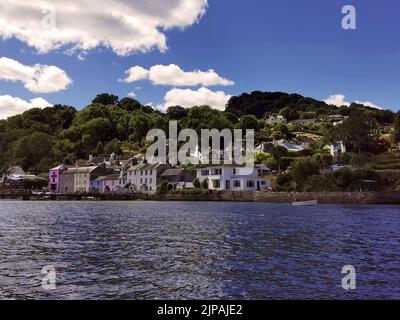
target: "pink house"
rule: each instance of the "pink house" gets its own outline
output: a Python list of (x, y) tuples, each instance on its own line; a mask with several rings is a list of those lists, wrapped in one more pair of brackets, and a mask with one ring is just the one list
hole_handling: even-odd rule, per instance
[(50, 192), (59, 193), (60, 193), (60, 181), (61, 173), (67, 169), (68, 169), (68, 166), (63, 164), (57, 167), (50, 169), (49, 174), (49, 180), (48, 189)]
[(117, 192), (127, 184), (127, 177), (126, 175), (118, 174), (114, 174), (106, 176), (102, 180), (102, 192), (104, 193), (113, 192)]

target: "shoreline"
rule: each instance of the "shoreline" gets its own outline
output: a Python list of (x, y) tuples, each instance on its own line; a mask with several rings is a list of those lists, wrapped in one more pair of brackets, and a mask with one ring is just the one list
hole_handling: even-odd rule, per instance
[(145, 201), (165, 201), (163, 202), (178, 201), (209, 202), (239, 202), (272, 203), (287, 203), (291, 204), (294, 201), (300, 201), (317, 200), (321, 204), (328, 204), (383, 205), (400, 205), (400, 192), (367, 192), (363, 193), (359, 192), (326, 192), (318, 193), (314, 192), (294, 193), (263, 192), (243, 191), (217, 191), (193, 190), (190, 192), (174, 192), (163, 194), (136, 194), (116, 195), (110, 194), (94, 195), (92, 194), (55, 195), (44, 198), (40, 196), (28, 195), (0, 195), (0, 200), (47, 201)]

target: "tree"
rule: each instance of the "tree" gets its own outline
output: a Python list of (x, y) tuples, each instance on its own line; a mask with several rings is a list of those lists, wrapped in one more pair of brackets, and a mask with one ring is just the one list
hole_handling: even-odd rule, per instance
[(239, 121), (238, 128), (243, 130), (250, 129), (257, 130), (259, 127), (259, 123), (256, 117), (251, 115), (246, 115), (242, 117), (241, 117)]
[(394, 123), (394, 131), (392, 137), (393, 141), (395, 144), (400, 143), (400, 113), (399, 111), (396, 115)]
[(207, 177), (205, 180), (204, 179), (201, 185), (202, 188), (205, 189), (209, 189), (209, 181)]
[(270, 154), (262, 152), (255, 154), (255, 164), (266, 164), (267, 161), (271, 159), (271, 158)]
[(16, 142), (13, 149), (13, 158), (26, 170), (32, 170), (36, 173), (40, 173), (35, 170), (35, 166), (39, 164), (44, 158), (46, 163), (49, 165), (54, 161), (52, 149), (54, 145), (54, 141), (52, 137), (44, 133), (40, 132), (36, 132), (31, 135), (23, 137)]
[(371, 131), (373, 127), (373, 119), (360, 109), (356, 108), (351, 111), (349, 118), (340, 126), (339, 130), (342, 139), (350, 149), (358, 153), (370, 151), (371, 145), (372, 144)]
[(290, 107), (286, 107), (280, 111), (280, 115), (282, 115), (287, 121), (291, 121), (299, 119), (299, 114), (296, 109)]
[(317, 175), (321, 174), (320, 173), (320, 169), (318, 164), (316, 160), (309, 158), (304, 158), (296, 161), (293, 165), (291, 170), (291, 174), (293, 175), (294, 180), (296, 184), (296, 188), (298, 191), (302, 191), (305, 183), (309, 177)]
[(97, 95), (92, 101), (93, 104), (101, 104), (106, 106), (107, 105), (115, 105), (117, 104), (119, 99), (118, 96), (106, 93), (104, 93)]
[(333, 175), (334, 177), (334, 181), (335, 185), (339, 187), (341, 190), (345, 190), (351, 185), (352, 181), (352, 172), (346, 167), (336, 170)]
[(272, 155), (274, 159), (275, 160), (276, 160), (278, 167), (278, 173), (282, 172), (281, 171), (281, 166), (282, 160), (288, 153), (287, 149), (282, 146), (278, 145), (279, 146), (275, 146), (272, 151)]
[(157, 186), (157, 190), (156, 190), (158, 194), (164, 194), (168, 192), (168, 182), (165, 180), (164, 180)]
[(276, 192), (291, 192), (294, 188), (293, 177), (292, 175), (288, 173), (283, 173), (285, 174), (279, 174), (274, 180), (272, 184), (272, 190)]
[(172, 120), (179, 120), (186, 117), (188, 113), (188, 110), (180, 106), (172, 106), (167, 109), (167, 116)]
[[(120, 100), (118, 104), (120, 108), (121, 108), (128, 111), (132, 111), (139, 110), (143, 107), (141, 103), (134, 99), (128, 97)], [(118, 101), (118, 96), (117, 99)]]
[(193, 181), (193, 185), (195, 189), (199, 189), (201, 188), (201, 184), (199, 178), (197, 178)]

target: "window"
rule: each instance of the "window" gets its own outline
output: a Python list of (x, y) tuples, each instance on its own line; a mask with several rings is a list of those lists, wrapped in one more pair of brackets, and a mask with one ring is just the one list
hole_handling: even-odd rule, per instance
[(143, 176), (143, 171), (142, 169), (140, 175)]
[(220, 184), (220, 180), (214, 180), (212, 181), (213, 185), (213, 188), (217, 189), (220, 188), (221, 182)]
[(148, 173), (148, 170), (145, 170), (145, 174), (147, 177)]
[(153, 179), (151, 177), (150, 180), (150, 184), (152, 184)]
[(137, 172), (135, 169), (134, 174), (136, 177)]
[(262, 186), (266, 185), (266, 181), (261, 181), (261, 185), (264, 185)]
[(234, 183), (234, 187), (236, 188), (240, 188), (241, 186), (241, 181), (239, 180), (235, 180)]
[(143, 179), (141, 177), (140, 182), (140, 184), (143, 184)]
[(222, 175), (222, 169), (212, 169), (212, 173), (210, 174), (215, 175)]
[(148, 183), (148, 179), (146, 178), (145, 180), (145, 184), (147, 184)]
[(202, 170), (201, 173), (202, 176), (208, 176), (209, 174), (209, 170)]
[(153, 175), (153, 170), (150, 170), (150, 175)]
[(247, 183), (247, 187), (250, 188), (254, 188), (255, 186), (255, 182), (252, 180), (248, 180)]

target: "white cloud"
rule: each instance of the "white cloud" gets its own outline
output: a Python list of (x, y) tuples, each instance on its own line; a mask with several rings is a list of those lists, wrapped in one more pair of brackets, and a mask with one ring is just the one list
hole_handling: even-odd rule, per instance
[(55, 66), (37, 64), (33, 66), (28, 66), (10, 58), (0, 57), (0, 80), (13, 81), (19, 81), (23, 82), (26, 89), (34, 93), (44, 93), (57, 92), (65, 89), (73, 82), (68, 76), (65, 71)]
[(1, 0), (0, 5), (0, 37), (6, 39), (14, 37), (37, 49), (41, 53), (46, 53), (52, 50), (59, 49), (67, 45), (73, 50), (89, 50), (101, 45), (109, 47), (119, 55), (127, 55), (137, 51), (145, 52), (155, 48), (165, 52), (167, 48), (165, 31), (174, 28), (183, 28), (191, 26), (199, 20), (205, 12), (208, 0), (73, 0), (65, 1), (43, 0)]
[(137, 81), (147, 79), (149, 78), (149, 71), (142, 67), (138, 66), (134, 66), (124, 73), (128, 75), (126, 79), (120, 81), (122, 81), (128, 83), (136, 82)]
[[(335, 94), (337, 95), (332, 95), (327, 98), (327, 99), (323, 101), (329, 105), (333, 105), (338, 107), (343, 106), (350, 106), (351, 102), (346, 101), (346, 96), (342, 94)], [(372, 102), (368, 101), (362, 101), (356, 100), (355, 103), (378, 109), (387, 109)]]
[(186, 108), (190, 108), (194, 106), (207, 105), (217, 110), (224, 111), (227, 103), (231, 96), (226, 94), (222, 91), (212, 91), (203, 87), (197, 90), (185, 89), (173, 89), (167, 92), (164, 98), (165, 102), (163, 106), (158, 105), (156, 109), (165, 111), (168, 107), (173, 106), (179, 105)]
[(369, 107), (381, 110), (386, 109), (388, 108), (382, 107), (372, 102), (368, 101), (363, 102), (359, 101), (355, 101), (355, 103), (362, 104)]
[(42, 108), (54, 106), (43, 98), (36, 98), (29, 101), (24, 100), (18, 97), (14, 97), (9, 95), (4, 95), (0, 97), (0, 119), (5, 119), (12, 116), (22, 113), (30, 109), (35, 108)]
[(136, 96), (137, 95), (133, 92), (129, 92), (128, 95), (128, 97), (135, 98)]
[(340, 94), (335, 94), (337, 95), (333, 95), (329, 96), (326, 100), (323, 101), (329, 105), (333, 105), (339, 107), (344, 105), (345, 106), (349, 106), (350, 104), (349, 102), (345, 101), (345, 97), (347, 96)]
[(224, 86), (233, 85), (233, 81), (221, 77), (212, 69), (205, 71), (195, 70), (187, 73), (178, 66), (174, 64), (169, 65), (157, 65), (153, 66), (148, 70), (139, 66), (135, 66), (126, 71), (127, 78), (122, 81), (129, 83), (141, 80), (150, 80), (155, 85), (187, 86), (198, 86), (196, 85), (209, 86), (220, 85)]

